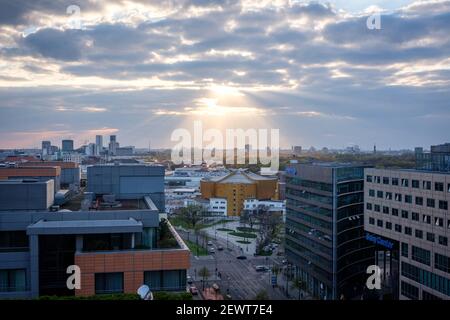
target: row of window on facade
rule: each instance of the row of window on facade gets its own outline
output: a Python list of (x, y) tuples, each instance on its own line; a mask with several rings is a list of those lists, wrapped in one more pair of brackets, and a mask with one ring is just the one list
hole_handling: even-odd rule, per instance
[[(398, 202), (404, 202), (409, 204), (413, 204), (413, 195), (404, 195), (400, 193), (384, 192), (380, 190), (377, 191), (373, 189), (369, 189), (369, 197), (376, 197), (380, 199), (390, 200), (394, 200)], [(431, 198), (426, 198), (426, 206), (430, 208), (438, 208), (442, 210), (448, 210), (448, 201), (444, 200), (440, 200), (436, 201), (435, 199)], [(424, 205), (424, 198), (420, 196), (415, 196), (414, 203), (415, 205), (422, 206)], [(436, 207), (436, 203), (438, 204)]]
[[(366, 178), (366, 182), (397, 186), (408, 187), (409, 189), (409, 179), (405, 178), (394, 178), (377, 176), (367, 175)], [(417, 189), (432, 190), (432, 181), (411, 179), (411, 187)], [(434, 191), (444, 192), (444, 182), (434, 182)], [(447, 192), (450, 192), (450, 183), (447, 183)]]
[[(369, 217), (369, 224), (374, 225), (376, 221), (376, 226), (380, 228), (384, 228), (388, 230), (393, 230), (393, 223), (389, 221), (385, 221), (380, 219), (375, 220), (373, 217)], [(403, 232), (405, 235), (412, 236), (413, 228), (408, 226), (403, 226), (399, 224), (394, 224), (394, 231), (401, 233)], [(439, 244), (443, 246), (448, 246), (448, 237), (440, 235), (439, 234), (437, 238)], [(436, 234), (430, 232), (426, 232), (426, 240), (435, 243), (436, 241)], [(415, 229), (414, 236), (419, 239), (424, 239), (424, 234), (423, 230)]]
[[(373, 205), (372, 203), (366, 203), (366, 209), (369, 211), (373, 211), (378, 213), (389, 214), (395, 217), (400, 217), (406, 219), (410, 219), (416, 222), (421, 222), (430, 225), (432, 224), (438, 227), (444, 227), (444, 218), (440, 217), (433, 217), (427, 214), (422, 214), (422, 218), (420, 218), (420, 214), (416, 212), (411, 212), (411, 213), (407, 210), (400, 210), (396, 208), (392, 208), (385, 206), (382, 207), (378, 204)], [(447, 219), (447, 223), (446, 225), (449, 230), (450, 228), (450, 219)]]
[[(186, 287), (186, 270), (161, 270), (159, 271), (148, 271), (144, 272), (144, 283), (150, 287), (152, 291), (183, 291)], [(124, 293), (124, 277), (123, 272), (116, 272), (112, 273), (95, 273), (95, 294), (103, 294)], [(0, 292), (21, 292), (29, 290), (26, 284), (26, 269), (5, 269), (0, 271)]]

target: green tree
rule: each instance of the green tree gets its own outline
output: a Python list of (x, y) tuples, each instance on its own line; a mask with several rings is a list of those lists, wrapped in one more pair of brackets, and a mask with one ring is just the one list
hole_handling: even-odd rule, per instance
[(204, 213), (203, 207), (199, 205), (189, 205), (186, 207), (180, 209), (179, 215), (182, 219), (186, 221), (190, 227), (195, 230), (198, 223), (200, 221), (203, 219)]
[(260, 290), (255, 297), (255, 300), (269, 300), (269, 298), (268, 294), (266, 290)]

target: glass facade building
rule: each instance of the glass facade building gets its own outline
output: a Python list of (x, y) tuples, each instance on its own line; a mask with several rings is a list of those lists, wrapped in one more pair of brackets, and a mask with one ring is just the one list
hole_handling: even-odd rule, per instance
[(296, 267), (297, 276), (305, 282), (308, 290), (318, 299), (351, 299), (361, 294), (367, 277), (366, 273), (367, 267), (374, 263), (374, 245), (365, 240), (364, 229), (364, 167), (330, 163), (321, 164), (291, 164), (286, 171), (286, 253), (289, 262)]

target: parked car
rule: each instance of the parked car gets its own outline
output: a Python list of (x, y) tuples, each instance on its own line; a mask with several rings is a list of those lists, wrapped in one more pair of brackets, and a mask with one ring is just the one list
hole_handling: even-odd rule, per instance
[(240, 260), (245, 260), (248, 258), (244, 255), (240, 255), (240, 256), (235, 257)]
[(198, 294), (198, 290), (195, 286), (191, 286), (189, 289), (189, 291), (192, 295), (196, 295)]
[(216, 283), (215, 282), (212, 286), (212, 287), (215, 291), (219, 291), (220, 289), (219, 285)]
[(218, 246), (217, 249), (219, 251), (221, 251), (225, 249), (221, 246)]
[(212, 241), (208, 241), (207, 244), (208, 246), (212, 246), (213, 245)]
[(192, 284), (193, 282), (193, 280), (191, 276), (187, 276), (187, 282), (188, 284)]
[(209, 252), (212, 254), (216, 253), (215, 252), (215, 250), (212, 246), (210, 249), (209, 247)]

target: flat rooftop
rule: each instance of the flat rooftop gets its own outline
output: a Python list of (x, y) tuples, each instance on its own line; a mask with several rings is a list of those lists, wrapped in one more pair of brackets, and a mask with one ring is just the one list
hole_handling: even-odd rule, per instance
[[(106, 211), (131, 210), (158, 210), (152, 201), (149, 197), (137, 199), (132, 199), (120, 200), (116, 199), (110, 202), (106, 202), (102, 197), (98, 197), (93, 200), (89, 207), (89, 210)], [(82, 203), (85, 198), (84, 194), (81, 194), (71, 199), (66, 203), (60, 206), (61, 211), (64, 209), (72, 211), (77, 211), (82, 210)]]

